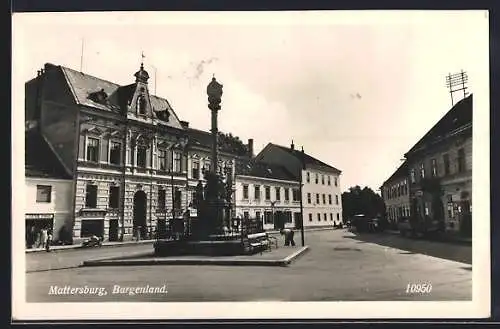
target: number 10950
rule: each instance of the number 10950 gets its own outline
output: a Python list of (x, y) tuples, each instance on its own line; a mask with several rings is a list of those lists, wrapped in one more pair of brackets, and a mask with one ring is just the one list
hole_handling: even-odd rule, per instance
[(430, 293), (432, 290), (432, 284), (428, 283), (408, 283), (406, 289), (406, 293), (409, 294), (419, 293), (426, 294)]

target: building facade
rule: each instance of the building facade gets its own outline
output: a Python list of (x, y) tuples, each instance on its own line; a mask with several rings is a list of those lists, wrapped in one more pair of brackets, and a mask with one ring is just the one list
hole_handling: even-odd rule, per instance
[(282, 228), (300, 228), (301, 221), (300, 196), (300, 182), (282, 166), (274, 165), (252, 161), (242, 163), (236, 167), (236, 175), (235, 179), (236, 187), (235, 201), (236, 205), (236, 214), (241, 218), (256, 218), (261, 222), (265, 230), (278, 230)]
[(340, 179), (341, 171), (301, 151), (296, 150), (293, 142), (289, 148), (270, 143), (256, 156), (256, 160), (283, 166), (288, 171), (294, 175), (295, 179), (302, 184), (301, 194), (303, 206), (304, 227), (333, 226), (339, 225), (343, 222), (342, 215), (342, 209)]
[(73, 195), (73, 181), (69, 175), (64, 170), (55, 155), (38, 133), (37, 127), (33, 127), (26, 131), (25, 148), (26, 155), (25, 174), (25, 219), (26, 235), (25, 239), (27, 248), (31, 248), (39, 246), (41, 229), (45, 229), (52, 232), (53, 242), (61, 241), (67, 243), (71, 242), (72, 209)]
[(465, 232), (470, 232), (472, 223), (472, 105), (473, 96), (470, 95), (459, 102), (414, 146), (405, 155), (408, 163), (411, 210), (418, 217), (422, 219), (428, 219), (440, 221), (446, 230), (454, 232), (461, 230)]
[(400, 218), (406, 217), (406, 218), (410, 217), (410, 201), (409, 176), (407, 162), (405, 161), (383, 184), (381, 189), (383, 198), (386, 208), (387, 217), (390, 227), (397, 228), (397, 224)]
[[(192, 203), (195, 187), (199, 181), (204, 181), (203, 172), (213, 165), (210, 158), (210, 133), (190, 128), (188, 123), (181, 121), (167, 100), (150, 94), (148, 87), (149, 75), (142, 66), (134, 75), (136, 82), (123, 86), (60, 66), (46, 64), (36, 78), (26, 83), (26, 119), (39, 124), (41, 134), (53, 150), (68, 174), (73, 178), (72, 227), (73, 241), (77, 242), (90, 235), (102, 236), (106, 241), (117, 241), (152, 237), (155, 233), (165, 231), (173, 219), (182, 219)], [(221, 155), (218, 167), (220, 171), (234, 176), (235, 158), (248, 156), (248, 147), (230, 136), (221, 134), (220, 143)]]

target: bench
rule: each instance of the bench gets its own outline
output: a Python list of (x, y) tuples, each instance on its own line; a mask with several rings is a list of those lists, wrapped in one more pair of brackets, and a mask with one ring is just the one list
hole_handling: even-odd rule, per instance
[(275, 237), (271, 237), (265, 232), (259, 232), (261, 233), (256, 233), (247, 235), (248, 240), (250, 248), (250, 252), (261, 252), (265, 250), (269, 250), (271, 249), (272, 241), (273, 241), (277, 248), (277, 240)]

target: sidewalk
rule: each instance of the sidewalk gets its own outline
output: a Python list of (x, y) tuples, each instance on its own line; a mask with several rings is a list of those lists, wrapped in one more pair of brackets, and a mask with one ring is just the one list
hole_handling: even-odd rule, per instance
[[(115, 242), (103, 242), (102, 247), (115, 247), (127, 245), (142, 244), (152, 243), (156, 240), (143, 240), (139, 241), (135, 241)], [(74, 245), (51, 246), (50, 251), (60, 251), (85, 248), (80, 244), (76, 244)], [(304, 231), (306, 232), (310, 232), (328, 230), (336, 230), (332, 227), (319, 227), (317, 228), (305, 228)], [(35, 248), (33, 249), (25, 249), (26, 253), (41, 252), (45, 252), (45, 249), (41, 248)], [(266, 231), (266, 233), (275, 235), (279, 234), (279, 231), (271, 230), (273, 231)], [(300, 234), (300, 230), (295, 229), (296, 239)]]
[[(451, 243), (466, 244), (472, 244), (472, 238), (466, 238), (461, 236), (457, 234), (446, 234), (446, 233), (436, 237), (432, 237), (424, 238), (424, 239), (432, 241)], [(400, 235), (400, 232), (396, 230), (385, 230), (384, 233), (387, 233), (395, 235)]]
[(162, 257), (154, 256), (151, 252), (141, 253), (119, 257), (104, 258), (93, 260), (84, 261), (81, 266), (83, 267), (110, 266), (141, 266), (164, 265), (207, 265), (238, 266), (288, 266), (300, 256), (309, 250), (309, 245), (302, 247), (282, 247), (268, 251), (251, 255), (223, 256), (168, 256)]
[[(156, 240), (143, 240), (137, 241), (133, 240), (135, 241), (113, 242), (103, 242), (102, 247), (115, 247), (127, 245), (142, 244), (152, 243)], [(84, 247), (80, 244), (75, 244), (73, 245), (62, 245), (52, 246), (50, 247), (50, 251), (59, 251), (75, 249), (82, 249), (86, 248)], [(26, 253), (41, 252), (45, 252), (45, 248), (36, 248), (32, 249), (25, 249)], [(96, 247), (90, 247), (92, 249)], [(88, 246), (87, 249), (89, 248)]]

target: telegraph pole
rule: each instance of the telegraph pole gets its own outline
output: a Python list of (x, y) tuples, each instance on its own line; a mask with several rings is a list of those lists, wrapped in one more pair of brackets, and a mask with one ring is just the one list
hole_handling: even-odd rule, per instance
[(305, 246), (304, 228), (304, 224), (303, 203), (303, 170), (305, 170), (304, 151), (303, 146), (301, 149), (301, 157), (300, 162), (301, 160), (300, 180), (300, 193), (299, 191), (300, 197), (300, 204), (301, 224), (301, 242), (302, 246)]
[(446, 86), (449, 90), (450, 95), (451, 99), (451, 105), (453, 106), (455, 102), (454, 101), (453, 94), (458, 91), (462, 91), (463, 93), (463, 98), (467, 97), (468, 93), (467, 91), (468, 87), (466, 85), (468, 82), (468, 77), (467, 73), (462, 70), (461, 71), (461, 72), (453, 74), (449, 73), (447, 77), (446, 78)]

